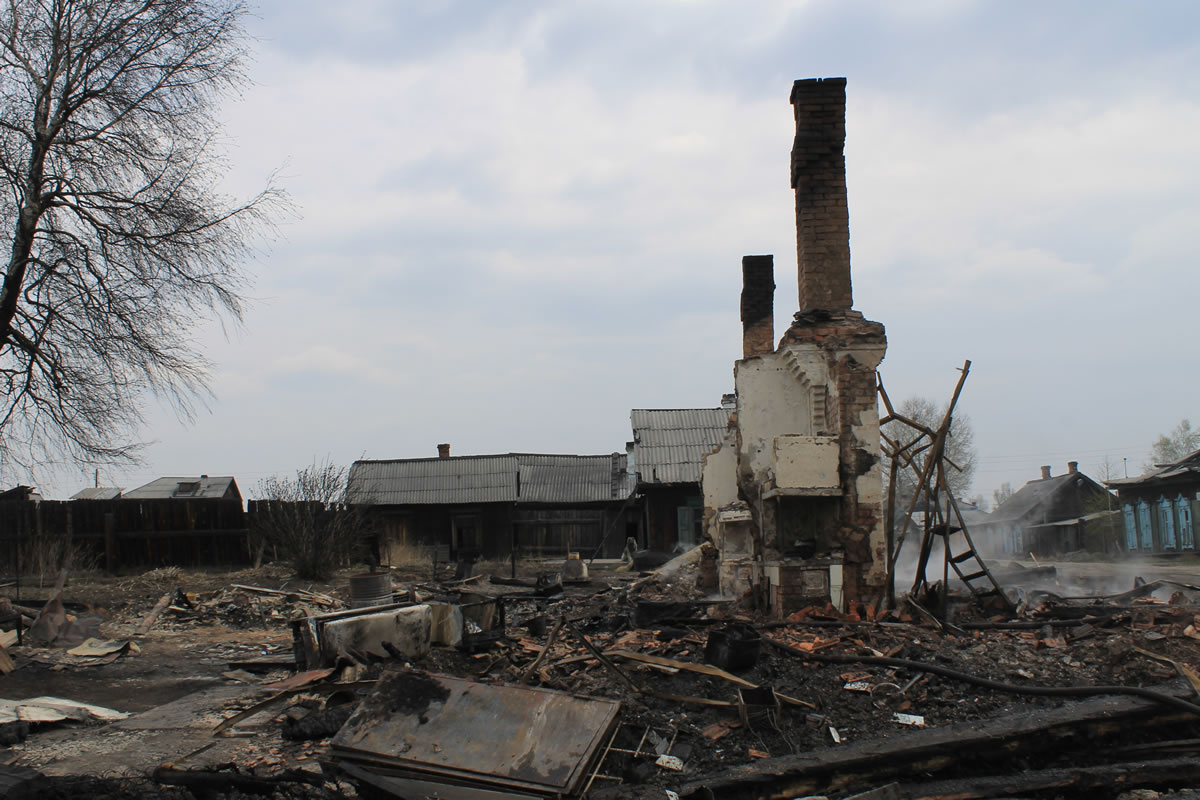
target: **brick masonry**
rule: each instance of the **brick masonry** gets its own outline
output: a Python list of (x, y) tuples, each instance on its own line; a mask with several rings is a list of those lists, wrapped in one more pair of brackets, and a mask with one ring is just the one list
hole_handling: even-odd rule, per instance
[(865, 319), (860, 312), (849, 310), (840, 312), (811, 311), (797, 314), (792, 326), (785, 332), (778, 345), (781, 351), (791, 345), (817, 345), (823, 353), (835, 386), (836, 408), (831, 409), (839, 439), (839, 481), (841, 488), (839, 522), (835, 538), (840, 541), (845, 557), (845, 588), (848, 600), (867, 600), (879, 587), (870, 585), (871, 564), (885, 563), (885, 553), (876, 551), (878, 543), (872, 535), (883, 523), (883, 509), (879, 502), (861, 500), (858, 491), (858, 479), (878, 464), (880, 454), (878, 442), (872, 447), (864, 447), (852, 429), (862, 418), (878, 417), (876, 372), (874, 366), (860, 363), (853, 354), (856, 349), (886, 348), (885, 328), (881, 323)]
[[(791, 178), (796, 198), (799, 310), (776, 348), (771, 346), (773, 281), (771, 256), (744, 257), (741, 308), (744, 358), (734, 367), (737, 405), (732, 438), (705, 465), (705, 493), (745, 510), (752, 521), (756, 561), (746, 563), (743, 550), (735, 550), (723, 567), (722, 586), (736, 593), (750, 587), (779, 613), (812, 599), (812, 574), (829, 575), (830, 564), (842, 565), (842, 599), (849, 601), (871, 600), (882, 589), (884, 563), (876, 369), (887, 349), (885, 328), (853, 309), (844, 154), (846, 80), (841, 78), (796, 81), (790, 98), (795, 109), (796, 135), (791, 160)], [(839, 492), (811, 491), (830, 487), (779, 486), (775, 445), (781, 436), (837, 436)], [(797, 518), (812, 524), (818, 549), (810, 556), (800, 556), (792, 542), (780, 542), (780, 524), (792, 531)], [(725, 531), (714, 506), (704, 511), (719, 541), (724, 542)], [(730, 447), (737, 463), (722, 473)]]
[(796, 204), (799, 308), (801, 312), (815, 309), (834, 310), (853, 308), (850, 268), (849, 229), (844, 150), (845, 137), (846, 78), (841, 78), (795, 80), (791, 95), (796, 124), (796, 134), (791, 156), (791, 182), (795, 192)]
[(846, 80), (842, 78), (796, 80), (791, 95), (797, 127), (791, 162), (791, 177), (796, 199), (799, 311), (778, 345), (817, 345), (825, 354), (835, 386), (836, 408), (830, 410), (837, 423), (840, 448), (841, 504), (837, 536), (844, 549), (847, 598), (860, 600), (874, 587), (869, 585), (872, 564), (886, 556), (876, 551), (882, 521), (882, 504), (860, 499), (856, 482), (879, 462), (879, 445), (864, 447), (851, 429), (860, 419), (878, 415), (876, 374), (874, 366), (859, 363), (852, 354), (859, 349), (887, 348), (884, 325), (867, 319), (853, 309), (844, 147), (846, 132)]
[(743, 357), (747, 358), (774, 351), (774, 329), (773, 310), (775, 285), (773, 275), (773, 255), (747, 255), (742, 258), (743, 286), (741, 297), (741, 318), (743, 330)]

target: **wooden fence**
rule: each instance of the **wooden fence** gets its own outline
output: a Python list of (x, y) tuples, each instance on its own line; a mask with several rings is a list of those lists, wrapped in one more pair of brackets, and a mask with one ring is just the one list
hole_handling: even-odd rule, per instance
[(11, 575), (53, 569), (66, 558), (78, 565), (99, 567), (111, 572), (128, 567), (243, 565), (250, 563), (247, 516), (239, 500), (195, 499), (128, 500), (22, 501), (0, 502), (0, 572)]

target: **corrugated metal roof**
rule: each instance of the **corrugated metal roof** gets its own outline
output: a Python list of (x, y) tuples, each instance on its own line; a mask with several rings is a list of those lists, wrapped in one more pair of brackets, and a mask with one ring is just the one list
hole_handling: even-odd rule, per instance
[(625, 456), (621, 454), (590, 456), (509, 453), (500, 455), (466, 456), (379, 461), (361, 460), (352, 465), (349, 478), (351, 495), (373, 505), (421, 505), (514, 502), (543, 503), (586, 503), (622, 500), (632, 492), (632, 486), (625, 472)]
[(634, 464), (641, 484), (653, 484), (700, 483), (703, 456), (716, 450), (724, 438), (728, 424), (730, 410), (722, 408), (699, 409), (635, 409), (630, 412), (634, 438)]
[(235, 482), (233, 476), (205, 476), (174, 477), (163, 477), (123, 494), (121, 499), (147, 500), (151, 499), (190, 498), (222, 498)]
[(110, 500), (119, 498), (122, 493), (122, 489), (115, 487), (88, 487), (74, 494), (70, 499), (75, 500)]
[(350, 495), (360, 502), (384, 505), (483, 503), (496, 502), (515, 502), (517, 498), (517, 477), (518, 467), (515, 454), (375, 461), (359, 460), (352, 465), (349, 477)]
[(604, 502), (616, 499), (614, 490), (615, 460), (625, 461), (624, 455), (613, 454), (602, 456), (575, 456), (533, 455), (519, 456), (520, 468), (520, 494), (522, 500), (530, 502), (561, 503), (566, 502)]

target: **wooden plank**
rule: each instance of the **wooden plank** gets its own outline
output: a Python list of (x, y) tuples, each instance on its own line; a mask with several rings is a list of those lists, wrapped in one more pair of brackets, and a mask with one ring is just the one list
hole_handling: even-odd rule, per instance
[(161, 614), (170, 604), (172, 598), (179, 589), (174, 589), (166, 593), (157, 601), (155, 605), (141, 622), (135, 632), (135, 635), (146, 635), (153, 626)]
[[(716, 677), (746, 688), (757, 689), (758, 685), (712, 665), (684, 661), (630, 651), (616, 650), (610, 650), (605, 653), (612, 657), (622, 658), (675, 669)], [(788, 704), (816, 710), (816, 705), (777, 692), (776, 696)]]

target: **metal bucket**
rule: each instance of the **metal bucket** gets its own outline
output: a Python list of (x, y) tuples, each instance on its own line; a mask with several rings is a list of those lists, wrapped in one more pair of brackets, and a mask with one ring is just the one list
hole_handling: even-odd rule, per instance
[(354, 575), (349, 578), (350, 608), (360, 608), (391, 604), (393, 596), (390, 572), (373, 572)]

